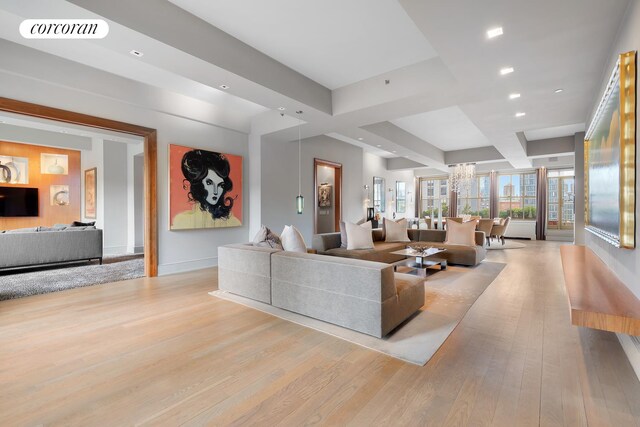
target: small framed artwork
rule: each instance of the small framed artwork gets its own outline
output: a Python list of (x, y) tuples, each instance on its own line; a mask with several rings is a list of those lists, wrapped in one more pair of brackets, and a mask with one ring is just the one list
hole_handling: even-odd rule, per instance
[(327, 183), (321, 183), (318, 187), (318, 207), (331, 207), (332, 195), (332, 186)]
[(63, 154), (55, 154), (41, 153), (41, 174), (68, 175), (68, 156)]
[(85, 181), (84, 198), (84, 217), (87, 219), (96, 219), (97, 215), (97, 168), (93, 168), (91, 169), (85, 170), (84, 177)]
[(50, 206), (69, 206), (69, 185), (50, 185)]
[(9, 184), (29, 184), (28, 165), (28, 159), (26, 158), (0, 155), (0, 183)]

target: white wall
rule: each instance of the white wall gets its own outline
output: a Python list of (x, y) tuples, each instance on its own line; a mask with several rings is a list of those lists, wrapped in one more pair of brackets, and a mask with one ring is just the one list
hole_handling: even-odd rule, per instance
[[(381, 177), (385, 179), (386, 195), (387, 206), (385, 210), (384, 216), (388, 218), (392, 218), (395, 208), (395, 204), (390, 205), (391, 197), (395, 200), (396, 181), (402, 181), (406, 183), (407, 199), (407, 207), (405, 213), (397, 213), (396, 218), (415, 218), (415, 204), (416, 196), (415, 191), (414, 170), (395, 171), (387, 170), (386, 159), (366, 152), (363, 152), (363, 185), (370, 185), (371, 200), (373, 200), (373, 176)], [(387, 190), (392, 189), (392, 194)]]
[[(604, 262), (627, 286), (640, 299), (640, 249), (633, 250), (616, 248), (586, 231), (584, 238), (586, 246), (592, 249)], [(640, 50), (640, 1), (631, 1), (616, 41), (611, 48), (611, 57), (609, 62), (603, 70), (601, 85), (598, 91), (593, 98), (593, 110), (585, 123), (590, 123), (601, 96), (608, 81), (610, 73), (616, 62), (618, 54), (633, 50)], [(639, 378), (640, 378), (640, 349), (628, 335), (617, 334), (622, 346)], [(636, 247), (640, 248), (640, 203), (636, 200)], [(640, 180), (636, 177), (636, 198), (640, 197)], [(636, 157), (639, 152), (636, 148)]]
[(309, 248), (314, 232), (314, 158), (341, 163), (343, 171), (342, 198), (342, 218), (347, 221), (356, 222), (364, 216), (362, 179), (363, 175), (362, 149), (326, 136), (320, 136), (302, 140), (302, 167), (301, 171), (302, 183), (302, 194), (305, 199), (305, 208), (302, 215), (296, 214), (295, 198), (298, 194), (298, 142), (278, 142), (262, 141), (261, 186), (262, 195), (261, 206), (261, 222), (280, 234), (285, 225), (293, 225), (300, 230)]
[[(81, 183), (81, 213), (83, 221), (96, 221), (96, 227), (104, 230), (104, 178), (103, 155), (103, 140), (99, 138), (92, 138), (91, 150), (81, 150), (81, 168), (82, 172)], [(85, 188), (84, 171), (93, 168), (97, 168), (96, 173), (96, 196), (97, 200), (96, 209), (96, 219), (91, 219), (84, 217), (85, 209), (84, 201)]]
[[(616, 248), (588, 232), (585, 235), (585, 244), (596, 253), (640, 299), (640, 249), (633, 250)], [(640, 2), (632, 1), (627, 11), (625, 21), (622, 26), (618, 38), (611, 49), (612, 54), (609, 62), (603, 70), (602, 85), (594, 96), (592, 105), (596, 108), (608, 79), (617, 59), (619, 53), (640, 49)], [(636, 246), (640, 248), (640, 203), (636, 203)], [(640, 197), (640, 180), (636, 179), (636, 197)], [(590, 123), (590, 116), (586, 123)]]
[(127, 179), (128, 173), (127, 166), (127, 146), (123, 143), (108, 141), (104, 141), (103, 148), (103, 198), (97, 200), (104, 205), (103, 234), (104, 254), (109, 255), (126, 253), (128, 240), (128, 186)]

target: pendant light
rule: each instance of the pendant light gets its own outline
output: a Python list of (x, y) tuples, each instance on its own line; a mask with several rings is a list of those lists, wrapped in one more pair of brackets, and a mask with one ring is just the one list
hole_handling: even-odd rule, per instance
[[(296, 206), (297, 214), (302, 214), (304, 207), (304, 198), (301, 194), (301, 135), (300, 131), (301, 121), (300, 119), (298, 126), (298, 134), (299, 168), (299, 193), (296, 199)], [(299, 115), (303, 113), (301, 109), (295, 112)]]

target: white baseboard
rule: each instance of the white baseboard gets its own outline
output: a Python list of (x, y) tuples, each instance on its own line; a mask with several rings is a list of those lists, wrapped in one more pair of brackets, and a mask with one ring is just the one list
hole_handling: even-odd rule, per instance
[(103, 255), (120, 255), (128, 253), (128, 247), (126, 246), (112, 246), (110, 247), (103, 247)]
[(622, 334), (616, 334), (635, 372), (639, 380), (640, 378), (640, 337), (636, 337)]
[(128, 246), (127, 249), (127, 253), (134, 254), (144, 253), (144, 246)]
[(211, 257), (194, 260), (185, 261), (170, 263), (160, 264), (158, 267), (158, 273), (160, 276), (203, 269), (217, 266), (218, 257)]

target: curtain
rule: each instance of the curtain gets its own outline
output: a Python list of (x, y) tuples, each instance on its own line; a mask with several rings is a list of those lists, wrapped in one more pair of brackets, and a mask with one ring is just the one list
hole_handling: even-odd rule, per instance
[[(457, 199), (458, 193), (452, 190), (450, 190), (449, 205), (448, 214), (445, 216), (452, 217), (457, 217)], [(444, 219), (445, 215), (443, 215)]]
[(536, 212), (537, 216), (536, 223), (536, 240), (546, 240), (546, 236), (545, 232), (547, 217), (547, 172), (546, 168), (542, 167), (537, 170), (537, 193)]
[(489, 216), (491, 219), (499, 217), (499, 192), (498, 177), (498, 173), (493, 170), (490, 174), (490, 197), (489, 210), (490, 208)]

